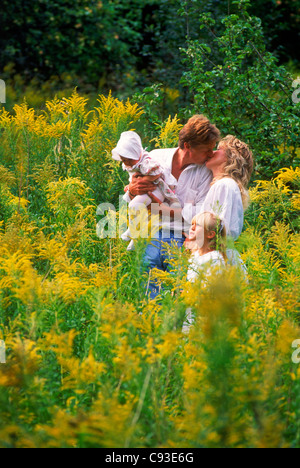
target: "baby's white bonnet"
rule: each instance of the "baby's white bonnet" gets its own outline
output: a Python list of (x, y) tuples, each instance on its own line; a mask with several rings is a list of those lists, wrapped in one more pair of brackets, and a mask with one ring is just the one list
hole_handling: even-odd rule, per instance
[(143, 151), (142, 143), (140, 136), (136, 132), (132, 131), (128, 131), (122, 133), (118, 142), (117, 146), (112, 151), (112, 156), (114, 160), (121, 161), (120, 156), (129, 159), (135, 160), (139, 160)]

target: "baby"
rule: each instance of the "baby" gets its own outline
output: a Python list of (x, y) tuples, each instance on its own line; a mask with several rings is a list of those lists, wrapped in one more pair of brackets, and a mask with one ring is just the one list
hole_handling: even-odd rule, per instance
[[(128, 131), (122, 133), (117, 146), (112, 151), (112, 158), (118, 161), (122, 161), (123, 165), (123, 169), (129, 173), (129, 178), (131, 183), (133, 174), (138, 173), (142, 175), (151, 177), (151, 181), (158, 187), (152, 193), (156, 198), (162, 202), (166, 200), (171, 205), (179, 202), (174, 192), (176, 180), (169, 171), (165, 169), (157, 162), (152, 159), (147, 152), (143, 149), (141, 139), (138, 134), (132, 131)], [(127, 250), (134, 250), (134, 245), (131, 234), (131, 228), (133, 225), (135, 216), (142, 205), (147, 206), (151, 204), (152, 200), (148, 194), (135, 196), (129, 203), (129, 207), (131, 215), (129, 219), (129, 227), (121, 237), (124, 241), (131, 241)]]

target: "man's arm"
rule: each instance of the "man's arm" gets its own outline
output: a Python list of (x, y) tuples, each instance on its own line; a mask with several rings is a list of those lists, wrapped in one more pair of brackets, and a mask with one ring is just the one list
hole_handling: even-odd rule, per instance
[[(131, 199), (139, 195), (149, 194), (147, 193), (153, 191), (158, 187), (152, 182), (151, 181), (151, 176), (143, 176), (139, 174), (133, 174), (131, 183), (129, 184), (129, 188), (128, 192)], [(152, 180), (158, 179), (157, 178), (157, 176), (153, 176)]]

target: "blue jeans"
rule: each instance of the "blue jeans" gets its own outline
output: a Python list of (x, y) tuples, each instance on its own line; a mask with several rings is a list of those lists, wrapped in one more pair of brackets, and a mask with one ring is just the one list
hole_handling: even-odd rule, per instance
[[(180, 249), (183, 245), (186, 237), (180, 237), (182, 238), (175, 237), (172, 231), (169, 238), (162, 237), (161, 232), (159, 235), (159, 239), (151, 239), (151, 240), (146, 249), (143, 260), (143, 264), (146, 271), (150, 272), (152, 269), (156, 268), (162, 271), (169, 271), (170, 269), (168, 247), (172, 245), (176, 245)], [(148, 291), (150, 291), (150, 298), (153, 299), (158, 295), (160, 291), (160, 287), (156, 284), (154, 282), (150, 282), (148, 286)]]

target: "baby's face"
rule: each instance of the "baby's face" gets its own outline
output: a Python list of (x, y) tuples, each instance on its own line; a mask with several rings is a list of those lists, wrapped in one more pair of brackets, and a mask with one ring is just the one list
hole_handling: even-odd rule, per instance
[(136, 160), (131, 159), (120, 156), (121, 161), (126, 165), (124, 166), (131, 167), (132, 167), (137, 164), (138, 161)]

